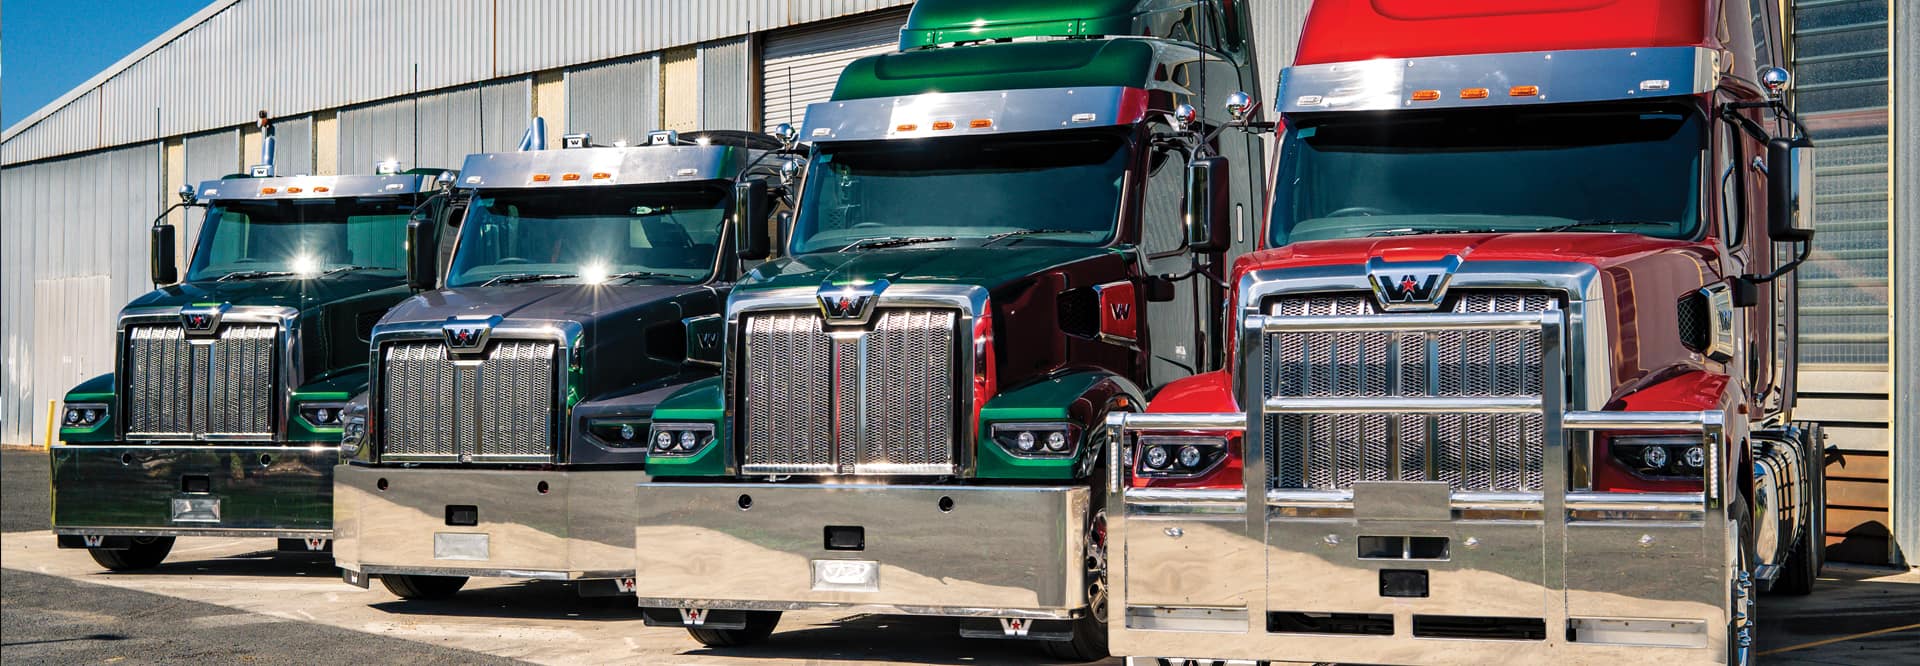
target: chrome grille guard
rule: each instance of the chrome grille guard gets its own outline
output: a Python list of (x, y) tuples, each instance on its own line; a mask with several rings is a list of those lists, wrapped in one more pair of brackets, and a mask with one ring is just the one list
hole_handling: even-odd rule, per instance
[[(120, 314), (115, 349), (116, 392), (115, 397), (116, 430), (126, 441), (278, 441), (284, 439), (293, 391), (303, 376), (295, 322), (299, 311), (287, 306), (222, 306), (213, 331), (203, 336), (184, 336), (180, 307), (129, 308)], [(171, 375), (136, 377), (129, 354), (138, 347), (147, 354), (173, 358), (160, 371)], [(168, 413), (155, 405), (135, 410), (135, 395), (145, 400), (166, 394), (175, 409), (184, 406), (185, 412)], [(187, 352), (183, 359), (168, 351)]]

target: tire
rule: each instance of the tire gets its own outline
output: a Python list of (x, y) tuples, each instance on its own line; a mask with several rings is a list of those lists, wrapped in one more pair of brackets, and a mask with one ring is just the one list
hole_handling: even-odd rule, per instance
[(1734, 569), (1732, 578), (1729, 582), (1730, 614), (1726, 635), (1727, 644), (1726, 663), (1730, 666), (1752, 666), (1757, 650), (1757, 609), (1756, 598), (1759, 592), (1751, 573), (1754, 556), (1748, 521), (1749, 513), (1745, 497), (1736, 495), (1737, 503), (1731, 506), (1738, 509), (1729, 512), (1734, 550)]
[(150, 569), (160, 564), (169, 553), (175, 541), (175, 537), (135, 537), (131, 547), (123, 550), (89, 549), (88, 553), (102, 568), (118, 572)]
[(716, 648), (741, 647), (756, 644), (768, 638), (774, 631), (782, 615), (780, 611), (745, 611), (745, 627), (741, 629), (720, 629), (690, 626), (685, 627), (693, 639), (707, 647)]
[(1094, 481), (1086, 538), (1087, 550), (1084, 559), (1087, 567), (1086, 578), (1089, 582), (1089, 606), (1087, 614), (1073, 621), (1071, 641), (1041, 641), (1042, 650), (1050, 657), (1064, 661), (1087, 662), (1103, 660), (1109, 656), (1108, 629), (1107, 554), (1105, 464), (1095, 467), (1092, 477)]
[(1795, 549), (1783, 563), (1782, 570), (1769, 591), (1782, 595), (1803, 596), (1812, 593), (1824, 562), (1825, 531), (1824, 526), (1825, 501), (1824, 490), (1824, 463), (1823, 436), (1817, 424), (1800, 424), (1806, 428), (1807, 436), (1803, 443), (1808, 487), (1808, 515), (1797, 536)]
[(392, 593), (402, 599), (411, 600), (435, 600), (449, 598), (458, 592), (469, 579), (463, 576), (442, 576), (383, 574), (379, 576), (383, 585)]

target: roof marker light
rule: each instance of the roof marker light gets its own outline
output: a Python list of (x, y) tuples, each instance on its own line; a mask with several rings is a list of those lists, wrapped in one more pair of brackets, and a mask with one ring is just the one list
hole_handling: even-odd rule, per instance
[(278, 192), (277, 188), (273, 187), (263, 187), (258, 191), (262, 194), (274, 194)]
[(532, 175), (532, 182), (547, 182), (551, 180), (551, 176), (549, 174), (540, 173)]
[(319, 193), (325, 193), (330, 191), (330, 188), (327, 186), (321, 185), (323, 186), (315, 186), (313, 189), (314, 192)]
[(300, 193), (304, 190), (299, 187), (286, 187), (286, 192), (290, 194), (296, 194)]
[(974, 129), (992, 128), (993, 123), (991, 119), (972, 119), (969, 123), (969, 128)]
[(596, 172), (591, 175), (594, 180), (604, 180), (609, 179), (612, 177), (610, 173), (606, 172)]
[(579, 173), (565, 173), (561, 176), (563, 181), (576, 181), (580, 180), (581, 176)]
[(1670, 88), (1670, 80), (1656, 80), (1646, 80), (1639, 83), (1639, 89), (1645, 91), (1664, 91)]
[(1411, 98), (1414, 101), (1432, 101), (1440, 99), (1440, 90), (1429, 89), (1427, 90), (1417, 90), (1412, 93)]
[(915, 131), (919, 128), (917, 124), (908, 123), (898, 125), (895, 127), (896, 132), (910, 132)]
[(1095, 121), (1098, 116), (1094, 113), (1077, 113), (1071, 116), (1071, 122), (1076, 123), (1087, 123)]
[(1459, 94), (1461, 99), (1486, 99), (1489, 95), (1489, 89), (1482, 87), (1478, 88), (1466, 88), (1461, 90)]
[(949, 130), (954, 128), (955, 124), (951, 121), (946, 121), (935, 121), (932, 125), (932, 129), (937, 130)]
[(1509, 89), (1509, 95), (1513, 97), (1530, 97), (1538, 95), (1539, 89), (1537, 85), (1519, 85), (1513, 86)]

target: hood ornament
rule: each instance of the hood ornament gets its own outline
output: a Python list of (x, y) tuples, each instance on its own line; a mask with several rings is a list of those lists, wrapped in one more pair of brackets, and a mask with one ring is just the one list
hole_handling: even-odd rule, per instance
[(883, 279), (872, 283), (839, 285), (823, 283), (817, 295), (827, 325), (864, 325), (869, 321), (875, 301), (889, 283)]
[(216, 334), (224, 314), (231, 306), (229, 302), (216, 304), (196, 304), (182, 308), (179, 314), (182, 327), (188, 337), (209, 336)]
[(442, 327), (444, 342), (450, 355), (475, 354), (483, 352), (489, 339), (497, 317), (483, 320), (463, 320), (450, 318)]
[(1367, 270), (1370, 284), (1377, 302), (1383, 311), (1391, 312), (1408, 311), (1432, 311), (1440, 308), (1453, 275), (1461, 263), (1459, 255), (1451, 255), (1442, 260), (1427, 262), (1387, 262), (1377, 256), (1368, 260)]

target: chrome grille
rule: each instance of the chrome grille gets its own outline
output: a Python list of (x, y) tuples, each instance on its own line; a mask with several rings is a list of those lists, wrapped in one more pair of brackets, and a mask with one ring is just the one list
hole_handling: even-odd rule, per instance
[(202, 436), (236, 436), (274, 438), (275, 361), (279, 328), (271, 324), (228, 324), (210, 338), (188, 338), (179, 325), (140, 325), (127, 327), (123, 363), (128, 436), (142, 438), (190, 438)]
[[(1461, 491), (1539, 491), (1545, 438), (1543, 414), (1411, 414), (1275, 414), (1265, 418), (1270, 482), (1276, 488), (1346, 489), (1359, 481), (1445, 481)], [(1542, 395), (1544, 377), (1560, 371), (1543, 367), (1543, 347), (1538, 330), (1468, 330), (1409, 332), (1290, 332), (1269, 334), (1264, 340), (1263, 390), (1270, 397), (1334, 398), (1427, 397), (1521, 397)], [(1380, 314), (1368, 294), (1285, 297), (1271, 303), (1270, 312), (1277, 316), (1372, 316)], [(1453, 313), (1522, 313), (1559, 309), (1559, 299), (1545, 293), (1467, 293), (1456, 297)]]
[(556, 343), (544, 341), (495, 339), (485, 354), (469, 360), (454, 360), (439, 339), (388, 343), (382, 356), (380, 406), (383, 459), (398, 461), (546, 462), (554, 459), (554, 425), (558, 396), (556, 389)]
[(742, 470), (750, 474), (950, 474), (956, 471), (957, 312), (952, 310), (894, 308), (877, 310), (869, 327), (826, 328), (819, 312), (800, 310), (747, 315), (744, 320), (739, 443), (742, 449)]

